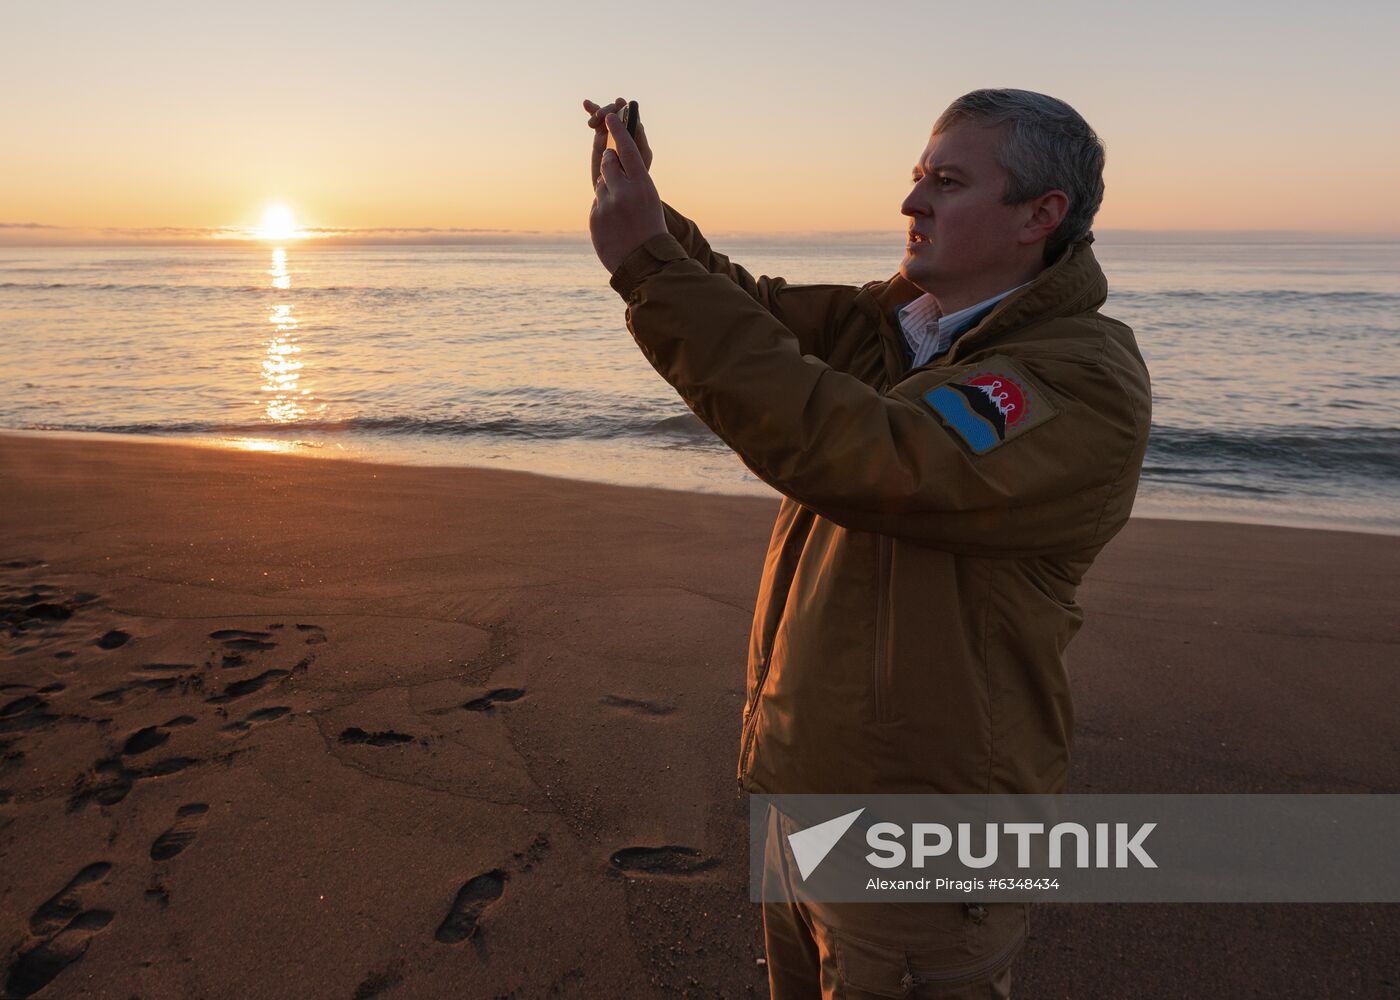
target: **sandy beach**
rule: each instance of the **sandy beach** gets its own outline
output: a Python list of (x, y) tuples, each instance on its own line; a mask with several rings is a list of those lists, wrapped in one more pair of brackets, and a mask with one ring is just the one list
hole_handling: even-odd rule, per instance
[[(135, 998), (766, 997), (759, 909), (747, 900), (746, 805), (734, 780), (750, 614), (777, 501), (603, 485), (490, 469), (401, 467), (151, 443), (0, 435), (0, 609), (5, 617), (0, 679), (0, 990), (6, 996)], [(1135, 518), (1096, 563), (1079, 595), (1087, 621), (1069, 651), (1077, 717), (1072, 792), (1400, 792), (1395, 595), (1400, 536)], [(1400, 997), (1400, 906), (1039, 906), (1013, 981), (1019, 997)]]

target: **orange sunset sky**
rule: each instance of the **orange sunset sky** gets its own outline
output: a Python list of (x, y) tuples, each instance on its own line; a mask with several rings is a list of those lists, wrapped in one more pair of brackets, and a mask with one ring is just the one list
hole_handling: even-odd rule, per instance
[(1391, 237), (1400, 232), (1400, 130), (1395, 126), (1400, 66), (1391, 53), (1400, 25), (1395, 4), (1180, 3), (1149, 8), (1108, 3), (948, 4), (925, 1), (871, 6), (820, 3), (651, 5), (360, 3), (98, 4), (63, 2), (6, 6), (0, 125), (7, 140), (0, 193), (0, 243), (191, 235), (228, 227), (255, 227), (269, 204), (289, 205), (299, 225), (345, 229), (529, 230), (583, 235), (590, 198), (582, 98), (636, 97), (657, 155), (653, 173), (663, 196), (711, 231), (898, 230), (908, 175), (934, 117), (953, 96), (981, 86), (1015, 86), (1052, 93), (1077, 106), (1108, 144), (1107, 197), (1095, 228), (1324, 231)]

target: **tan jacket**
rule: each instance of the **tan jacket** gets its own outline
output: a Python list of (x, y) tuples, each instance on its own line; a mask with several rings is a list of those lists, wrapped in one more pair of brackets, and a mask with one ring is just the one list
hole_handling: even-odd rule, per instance
[(941, 358), (910, 372), (893, 312), (922, 293), (901, 276), (864, 286), (790, 285), (780, 278), (755, 277), (711, 249), (693, 224), (666, 207), (669, 234), (654, 237), (624, 260), (611, 282), (628, 303), (627, 323), (644, 355), (704, 422), (762, 479), (784, 494), (765, 560), (750, 642), (738, 778), (755, 793), (1050, 793), (1064, 790), (1074, 721), (1064, 651), (1083, 621), (1075, 590), (1100, 549), (1125, 523), (1132, 507), (1150, 424), (1150, 379), (1129, 327), (1098, 314), (1108, 287), (1087, 240), (1075, 244), (1031, 282), (1001, 302)]

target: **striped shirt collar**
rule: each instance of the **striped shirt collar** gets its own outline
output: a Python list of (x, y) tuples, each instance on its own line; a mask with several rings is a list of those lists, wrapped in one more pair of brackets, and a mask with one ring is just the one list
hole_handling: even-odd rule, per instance
[(946, 316), (942, 315), (936, 299), (928, 292), (902, 307), (897, 315), (911, 358), (911, 367), (920, 367), (949, 349), (956, 338), (975, 325), (1000, 301), (1019, 289), (1022, 285), (1005, 291), (995, 296)]

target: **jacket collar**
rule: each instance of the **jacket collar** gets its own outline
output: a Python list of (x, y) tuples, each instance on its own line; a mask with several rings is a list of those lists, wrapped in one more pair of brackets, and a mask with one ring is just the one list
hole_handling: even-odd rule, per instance
[[(1094, 235), (1090, 233), (1064, 250), (1060, 257), (1032, 280), (1002, 300), (973, 328), (960, 336), (945, 356), (948, 361), (977, 349), (1000, 334), (1044, 320), (1083, 313), (1097, 309), (1107, 298), (1107, 281), (1090, 247)], [(857, 302), (879, 325), (883, 337), (897, 339), (900, 335), (896, 314), (899, 308), (920, 297), (924, 292), (897, 272), (887, 282), (867, 284)]]

